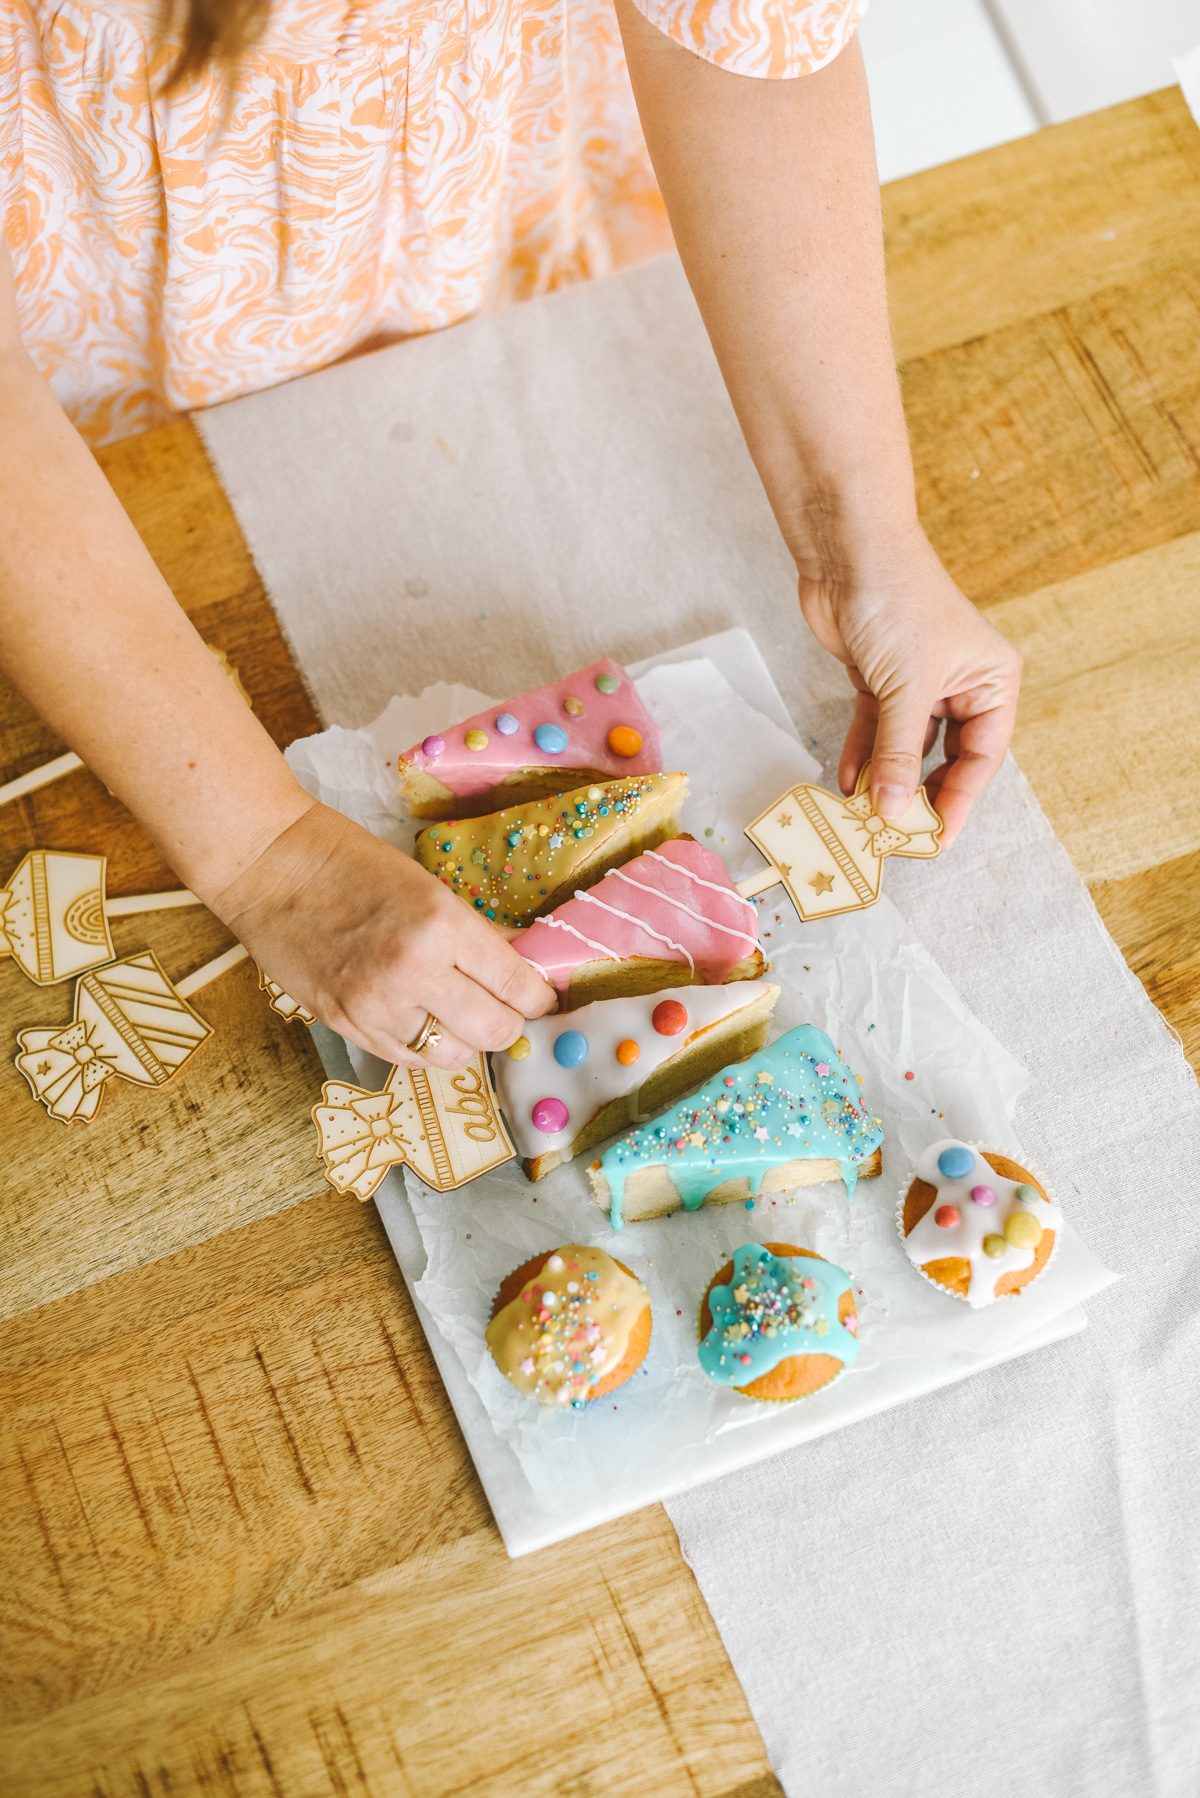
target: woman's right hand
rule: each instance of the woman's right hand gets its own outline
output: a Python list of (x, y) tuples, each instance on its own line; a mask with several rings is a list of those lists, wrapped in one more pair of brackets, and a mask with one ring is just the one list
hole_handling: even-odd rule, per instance
[[(315, 800), (209, 903), (273, 980), (341, 1035), (390, 1063), (461, 1068), (477, 1050), (505, 1049), (522, 1034), (524, 1021), (554, 1010), (556, 993), (511, 946), (502, 931), (479, 916), (411, 858)], [(416, 1057), (405, 1047), (419, 1032), (428, 1012), (442, 1024), (440, 1043)]]

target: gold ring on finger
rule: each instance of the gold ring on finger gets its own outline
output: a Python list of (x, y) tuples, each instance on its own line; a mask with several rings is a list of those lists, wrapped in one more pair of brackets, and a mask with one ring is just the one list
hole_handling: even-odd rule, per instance
[(416, 1035), (406, 1046), (408, 1051), (418, 1055), (428, 1050), (436, 1049), (442, 1038), (442, 1031), (440, 1022), (432, 1012), (427, 1012), (424, 1021)]

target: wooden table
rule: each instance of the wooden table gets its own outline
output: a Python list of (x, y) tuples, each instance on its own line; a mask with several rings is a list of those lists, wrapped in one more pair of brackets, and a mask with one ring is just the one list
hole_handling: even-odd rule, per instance
[[(200, 997), (217, 1035), (164, 1093), (112, 1092), (89, 1130), (51, 1123), (8, 1062), (0, 1067), (7, 1154), (0, 1184), (0, 1787), (7, 1793), (542, 1793), (761, 1794), (778, 1790), (744, 1699), (664, 1513), (657, 1508), (524, 1562), (508, 1563), (375, 1213), (324, 1188), (307, 1114), (322, 1074), (305, 1032), (270, 1013), (245, 966)], [(1172, 90), (894, 185), (885, 194), (894, 316), (926, 520), (951, 569), (1028, 657), (1017, 753), (1123, 952), (1195, 1057), (1200, 1045), (1200, 816), (1193, 795), (1200, 671), (1200, 135)], [(186, 609), (239, 668), (259, 713), (281, 743), (316, 726), (238, 529), (187, 422), (109, 448), (102, 464)], [(0, 871), (34, 844), (106, 852), (114, 894), (174, 884), (140, 830), (82, 773), (0, 813)], [(212, 919), (188, 911), (118, 924), (119, 951), (149, 943), (178, 976), (228, 941)], [(41, 762), (61, 746), (10, 696), (0, 710), (0, 780)], [(37, 989), (0, 963), (4, 1029), (67, 1020), (69, 988)]]

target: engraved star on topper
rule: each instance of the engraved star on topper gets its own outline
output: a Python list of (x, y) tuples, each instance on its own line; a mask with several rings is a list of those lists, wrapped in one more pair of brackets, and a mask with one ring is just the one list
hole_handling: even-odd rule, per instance
[[(942, 822), (921, 786), (901, 819), (888, 822), (875, 811), (870, 791), (870, 764), (861, 770), (854, 794), (847, 798), (805, 782), (782, 795), (746, 828), (746, 834), (770, 863), (738, 883), (738, 891), (748, 899), (782, 882), (801, 919), (807, 922), (865, 908), (877, 902), (882, 889), (882, 865), (888, 856), (925, 859), (938, 855), (941, 845)], [(798, 886), (793, 877), (793, 867), (806, 865), (819, 870)]]

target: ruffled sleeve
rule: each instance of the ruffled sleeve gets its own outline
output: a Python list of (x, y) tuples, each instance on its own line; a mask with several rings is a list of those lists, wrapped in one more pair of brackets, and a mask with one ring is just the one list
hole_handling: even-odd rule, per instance
[(812, 73), (831, 63), (850, 40), (866, 10), (867, 0), (632, 0), (639, 12), (671, 39), (715, 66), (743, 75), (761, 78), (793, 78)]

